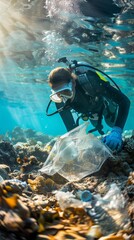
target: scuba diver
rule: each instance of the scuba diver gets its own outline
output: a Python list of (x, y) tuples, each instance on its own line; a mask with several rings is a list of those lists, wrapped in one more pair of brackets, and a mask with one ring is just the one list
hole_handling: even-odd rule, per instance
[[(94, 128), (88, 132), (98, 131), (102, 135), (104, 134), (103, 129), (102, 121), (103, 117), (108, 126), (112, 128), (111, 133), (103, 137), (102, 141), (113, 151), (117, 151), (121, 150), (122, 144), (122, 134), (124, 126), (126, 122), (129, 110), (130, 105), (130, 101), (127, 96), (122, 93), (118, 86), (107, 74), (96, 68), (84, 62), (78, 62), (75, 60), (70, 63), (65, 57), (60, 59), (59, 58), (59, 62), (63, 62), (67, 64), (67, 67), (58, 67), (52, 70), (49, 75), (48, 83), (51, 88), (52, 93), (50, 96), (50, 101), (47, 107), (46, 112), (47, 116), (50, 116), (59, 113), (66, 127), (67, 131), (71, 130), (79, 125), (79, 120), (81, 119), (85, 121), (89, 119)], [(57, 111), (52, 113), (48, 113), (51, 102), (54, 102), (56, 105)], [(76, 121), (73, 116), (72, 110), (75, 110), (79, 115)], [(111, 80), (114, 85), (110, 84), (109, 80)]]

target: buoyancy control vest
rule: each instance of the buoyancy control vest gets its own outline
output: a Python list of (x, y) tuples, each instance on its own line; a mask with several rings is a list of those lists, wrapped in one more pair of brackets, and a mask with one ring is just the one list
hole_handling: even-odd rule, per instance
[[(89, 103), (90, 107), (90, 112), (87, 108), (87, 112), (83, 114), (83, 112), (77, 119), (76, 124), (79, 125), (79, 120), (81, 119), (84, 121), (90, 120), (91, 122), (95, 127), (91, 130), (88, 132), (92, 132), (97, 130), (100, 134), (104, 134), (103, 130), (102, 132), (103, 127), (102, 122), (103, 115), (103, 111), (105, 106), (103, 100), (103, 98), (101, 92), (101, 84), (103, 84), (100, 79), (100, 77), (94, 70), (89, 67), (91, 66), (85, 67), (80, 66), (76, 67), (74, 72), (78, 77), (77, 81), (82, 89), (81, 91), (83, 91), (85, 96), (88, 98), (86, 99), (90, 99)], [(105, 81), (105, 84), (108, 84), (108, 80), (107, 79), (103, 77), (103, 81)], [(99, 108), (99, 112), (97, 112), (96, 107), (97, 105)]]

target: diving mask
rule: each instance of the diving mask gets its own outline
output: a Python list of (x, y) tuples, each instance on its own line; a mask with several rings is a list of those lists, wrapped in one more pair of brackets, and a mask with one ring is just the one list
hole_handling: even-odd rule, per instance
[(67, 100), (72, 98), (73, 97), (72, 82), (68, 82), (70, 83), (66, 83), (60, 86), (60, 88), (56, 89), (57, 88), (50, 90), (52, 91), (52, 95), (51, 93), (50, 98), (53, 102), (58, 103), (64, 102), (64, 104)]

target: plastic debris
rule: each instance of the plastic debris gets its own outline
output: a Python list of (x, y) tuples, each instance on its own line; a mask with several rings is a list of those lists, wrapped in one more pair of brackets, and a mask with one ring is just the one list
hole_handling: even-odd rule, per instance
[(48, 175), (53, 175), (56, 173), (58, 173), (69, 181), (76, 181), (81, 179), (86, 176), (90, 175), (100, 170), (101, 167), (108, 157), (112, 155), (111, 151), (96, 137), (94, 135), (86, 133), (87, 123), (84, 123), (78, 127), (58, 138), (53, 147), (45, 162), (43, 167), (39, 171)]
[(77, 190), (76, 197), (80, 198), (80, 200), (84, 202), (88, 202), (92, 200), (92, 195), (90, 191), (89, 190), (85, 190), (83, 191), (79, 190), (78, 192)]
[(0, 184), (3, 180), (4, 182), (4, 180), (0, 174)]
[[(93, 227), (92, 231), (88, 233), (88, 237), (89, 236), (93, 234), (98, 234), (98, 229), (101, 238), (101, 234), (104, 235), (110, 234), (114, 232), (118, 231), (124, 228), (124, 226), (128, 224), (129, 220), (127, 211), (125, 209), (125, 199), (121, 193), (121, 192), (118, 186), (115, 183), (110, 185), (109, 191), (102, 197), (97, 194), (93, 194), (93, 196), (89, 190), (83, 190), (85, 191), (78, 190), (75, 194), (75, 195), (71, 192), (67, 192), (57, 191), (56, 190), (55, 195), (60, 206), (63, 210), (69, 207), (79, 208), (83, 208), (88, 214), (91, 218), (97, 228)], [(100, 228), (102, 232), (100, 233)]]
[(103, 197), (99, 197), (99, 194), (97, 197), (97, 206), (101, 206), (102, 207), (106, 210), (112, 209), (123, 210), (125, 206), (125, 202), (126, 202), (123, 195), (122, 195), (120, 190), (116, 183), (114, 183), (110, 185), (110, 188), (106, 195)]
[(125, 208), (125, 203), (126, 203), (125, 199), (120, 190), (118, 186), (114, 183), (110, 185), (110, 189), (109, 190), (104, 197), (102, 197), (99, 195), (94, 195), (93, 200), (91, 203), (91, 207), (87, 207), (87, 211), (90, 216), (94, 221), (97, 225), (99, 222), (99, 224), (103, 230), (103, 233), (104, 235), (112, 233), (121, 229), (129, 222), (128, 214)]
[(55, 194), (57, 200), (59, 204), (61, 209), (64, 209), (70, 207), (75, 207), (75, 208), (79, 207), (83, 207), (83, 204), (80, 200), (76, 199), (75, 195), (73, 193), (69, 192), (56, 191)]

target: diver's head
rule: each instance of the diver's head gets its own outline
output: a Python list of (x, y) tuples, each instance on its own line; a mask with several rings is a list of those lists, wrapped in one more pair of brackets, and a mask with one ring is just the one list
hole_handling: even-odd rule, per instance
[(73, 74), (70, 70), (66, 68), (58, 67), (51, 71), (49, 77), (48, 82), (50, 86), (52, 89), (52, 94), (50, 95), (50, 99), (55, 102), (58, 103), (64, 102), (65, 103), (69, 98), (70, 100), (72, 99), (74, 95), (75, 83), (76, 78), (77, 78), (75, 74)]

